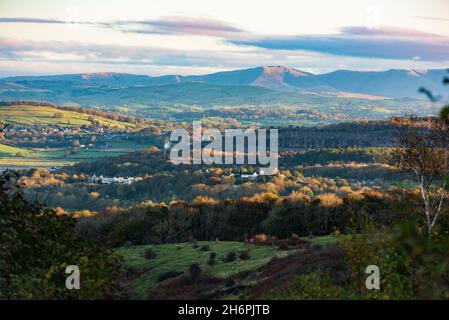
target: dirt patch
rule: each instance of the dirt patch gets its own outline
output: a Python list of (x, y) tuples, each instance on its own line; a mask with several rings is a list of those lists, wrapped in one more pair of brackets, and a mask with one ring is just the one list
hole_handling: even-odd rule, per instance
[(154, 268), (148, 267), (142, 268), (130, 267), (128, 268), (126, 268), (123, 274), (123, 277), (125, 281), (132, 281), (138, 278), (145, 273), (150, 271)]
[(148, 299), (157, 300), (200, 300), (217, 299), (222, 296), (230, 293), (234, 290), (242, 287), (235, 282), (231, 282), (227, 279), (223, 279), (204, 274), (193, 280), (187, 275), (184, 275), (169, 279), (161, 283), (157, 288), (149, 290)]
[(306, 274), (312, 271), (323, 270), (327, 270), (331, 271), (332, 277), (332, 281), (337, 284), (346, 281), (347, 277), (347, 269), (343, 260), (344, 256), (344, 251), (336, 245), (323, 248), (310, 248), (303, 252), (299, 252), (283, 258), (274, 258), (269, 263), (258, 270), (259, 272), (257, 284), (249, 288), (247, 293), (250, 299), (257, 299), (274, 292), (278, 293), (288, 289), (296, 280), (301, 275)]

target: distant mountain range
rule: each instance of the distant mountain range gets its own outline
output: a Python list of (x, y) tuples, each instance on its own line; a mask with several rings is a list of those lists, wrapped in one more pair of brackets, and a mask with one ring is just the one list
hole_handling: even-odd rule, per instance
[(402, 98), (426, 98), (418, 93), (419, 87), (424, 87), (438, 94), (445, 93), (442, 83), (443, 76), (449, 75), (445, 69), (424, 70), (392, 70), (376, 72), (368, 72), (341, 70), (319, 75), (281, 66), (265, 66), (255, 68), (221, 72), (211, 74), (186, 76), (171, 75), (156, 77), (119, 73), (97, 73), (44, 76), (20, 76), (0, 79), (0, 100), (44, 100), (57, 103), (67, 103), (95, 105), (146, 104), (194, 104), (198, 105), (231, 104), (299, 104), (305, 101), (313, 103), (313, 97), (328, 98), (395, 99)]

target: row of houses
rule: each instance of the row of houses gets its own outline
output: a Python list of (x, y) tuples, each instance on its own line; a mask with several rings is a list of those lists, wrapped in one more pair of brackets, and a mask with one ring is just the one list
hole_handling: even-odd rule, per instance
[(106, 184), (131, 184), (135, 182), (141, 181), (143, 179), (140, 177), (103, 177), (102, 175), (98, 176), (94, 175), (95, 176), (89, 177), (89, 182), (95, 183)]

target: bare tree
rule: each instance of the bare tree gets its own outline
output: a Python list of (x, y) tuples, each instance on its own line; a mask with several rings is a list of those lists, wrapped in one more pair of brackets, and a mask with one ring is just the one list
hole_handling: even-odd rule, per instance
[(429, 236), (430, 236), (438, 218), (440, 216), (447, 193), (447, 177), (449, 173), (449, 125), (444, 121), (438, 118), (416, 119), (418, 118), (402, 119), (398, 126), (398, 145), (395, 151), (395, 164), (401, 169), (411, 173), (418, 185), (423, 203), (423, 211)]

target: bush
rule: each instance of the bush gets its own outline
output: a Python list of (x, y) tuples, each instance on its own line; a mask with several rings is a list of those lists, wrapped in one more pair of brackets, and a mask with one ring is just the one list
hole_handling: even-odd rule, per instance
[[(24, 200), (17, 174), (6, 171), (0, 178), (0, 299), (46, 299), (50, 300), (63, 299), (112, 299), (122, 297), (118, 281), (122, 271), (122, 260), (111, 250), (96, 242), (74, 233), (74, 227), (76, 220), (68, 216), (58, 216), (54, 211), (46, 209), (38, 205), (31, 205)], [(81, 273), (81, 290), (67, 290), (65, 286), (66, 276), (65, 271), (68, 265), (77, 265)]]
[(192, 280), (196, 280), (200, 275), (202, 271), (198, 263), (194, 263), (189, 267), (189, 271), (190, 277)]
[(211, 250), (209, 245), (202, 245), (199, 250), (202, 251), (210, 251)]
[(237, 256), (235, 252), (232, 251), (230, 252), (225, 256), (224, 261), (225, 262), (232, 262), (236, 260)]
[(215, 252), (211, 252), (209, 256), (209, 259), (207, 263), (210, 266), (214, 266), (216, 263), (215, 257), (216, 259), (216, 254)]
[(156, 257), (156, 254), (153, 248), (149, 247), (151, 248), (147, 248), (144, 253), (144, 258), (150, 260), (148, 259), (152, 259)]
[(183, 274), (183, 272), (177, 271), (169, 271), (160, 275), (157, 280), (159, 282), (165, 281), (165, 280), (176, 277), (182, 274)]
[(248, 250), (243, 250), (245, 251), (240, 251), (239, 255), (239, 259), (244, 260), (248, 260), (250, 259), (250, 255)]

